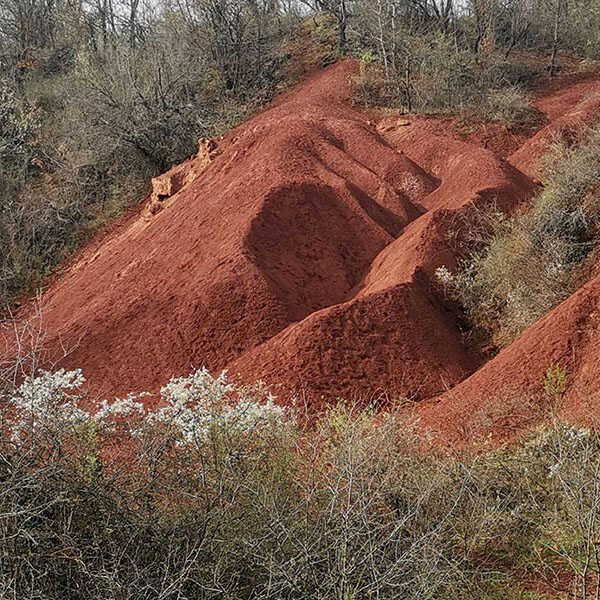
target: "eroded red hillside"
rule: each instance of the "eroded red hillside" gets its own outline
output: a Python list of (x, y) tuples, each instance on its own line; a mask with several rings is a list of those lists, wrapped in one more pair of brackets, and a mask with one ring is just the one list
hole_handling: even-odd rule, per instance
[[(284, 394), (302, 391), (312, 404), (337, 396), (366, 396), (384, 391), (391, 397), (409, 396), (424, 399), (452, 390), (424, 407), (424, 417), (433, 429), (451, 417), (457, 423), (504, 386), (539, 386), (540, 374), (551, 360), (563, 359), (577, 340), (582, 353), (587, 346), (574, 338), (584, 318), (593, 323), (597, 285), (594, 281), (483, 368), (463, 342), (453, 316), (441, 305), (432, 288), (433, 273), (440, 265), (455, 266), (457, 255), (452, 239), (453, 224), (470, 204), (494, 204), (508, 212), (535, 194), (534, 165), (551, 141), (551, 133), (592, 119), (599, 110), (596, 81), (582, 82), (537, 101), (550, 122), (507, 160), (499, 153), (461, 139), (452, 128), (420, 117), (410, 121), (390, 116), (376, 121), (350, 103), (349, 78), (357, 66), (349, 60), (322, 71), (277, 100), (272, 107), (215, 142), (203, 140), (198, 155), (153, 181), (153, 193), (142, 210), (100, 241), (91, 244), (43, 296), (42, 309), (49, 359), (62, 357), (60, 366), (81, 367), (100, 395), (120, 395), (133, 391), (157, 389), (172, 376), (188, 373), (192, 365), (227, 370), (244, 381), (262, 380), (283, 386)], [(578, 373), (589, 375), (600, 362), (595, 350), (577, 362)], [(5, 353), (14, 352), (12, 336), (5, 335)]]

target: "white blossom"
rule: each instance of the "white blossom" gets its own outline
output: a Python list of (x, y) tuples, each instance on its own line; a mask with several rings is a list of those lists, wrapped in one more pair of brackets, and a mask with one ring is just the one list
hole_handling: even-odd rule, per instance
[(558, 463), (553, 464), (549, 467), (549, 471), (548, 478), (552, 478), (556, 476), (560, 469), (562, 465), (562, 463), (560, 462), (556, 462)]
[(572, 442), (577, 442), (582, 441), (590, 437), (591, 434), (589, 429), (572, 426), (564, 428), (564, 432), (568, 440)]
[(121, 417), (130, 416), (135, 413), (137, 413), (142, 416), (146, 414), (146, 410), (143, 403), (136, 401), (149, 394), (143, 394), (130, 394), (124, 399), (116, 399), (111, 403), (105, 400), (100, 403), (100, 409), (95, 413), (94, 418), (97, 422), (102, 423), (107, 421), (115, 417)]
[(32, 435), (39, 429), (59, 431), (64, 431), (66, 427), (73, 427), (90, 419), (90, 413), (79, 408), (78, 403), (83, 394), (70, 392), (82, 386), (85, 380), (80, 369), (69, 371), (61, 369), (53, 373), (49, 372), (41, 372), (37, 377), (27, 377), (8, 401), (15, 412), (12, 422), (12, 441), (16, 443), (22, 442), (26, 429)]
[(167, 405), (148, 415), (148, 422), (166, 424), (173, 428), (179, 436), (178, 445), (189, 445), (203, 442), (215, 431), (234, 433), (245, 433), (271, 426), (279, 426), (291, 421), (288, 411), (274, 403), (274, 397), (269, 394), (264, 398), (260, 398), (261, 388), (256, 388), (247, 393), (248, 397), (241, 395), (239, 390), (229, 382), (225, 370), (216, 378), (212, 377), (206, 367), (195, 371), (188, 377), (172, 379), (170, 383), (161, 389), (161, 397)]
[(83, 397), (83, 392), (75, 392), (85, 381), (81, 370), (69, 371), (62, 369), (54, 373), (42, 372), (39, 376), (26, 379), (10, 399), (14, 412), (11, 429), (15, 443), (23, 442), (26, 429), (32, 436), (38, 428), (62, 432), (79, 424), (92, 423), (108, 430), (117, 422), (125, 425), (130, 434), (139, 435), (142, 429), (160, 424), (168, 426), (177, 439), (177, 444), (181, 446), (202, 443), (213, 433), (242, 434), (253, 432), (270, 427), (277, 428), (294, 422), (291, 411), (275, 404), (275, 398), (260, 384), (252, 388), (239, 388), (229, 382), (225, 370), (216, 378), (205, 368), (194, 370), (188, 377), (174, 378), (160, 390), (160, 396), (163, 406), (154, 411), (148, 411), (142, 401), (149, 393), (131, 394), (125, 398), (100, 402), (95, 414), (77, 406)]
[(455, 278), (453, 274), (449, 270), (446, 266), (441, 266), (436, 269), (435, 274), (436, 279), (445, 286), (451, 286), (455, 284)]

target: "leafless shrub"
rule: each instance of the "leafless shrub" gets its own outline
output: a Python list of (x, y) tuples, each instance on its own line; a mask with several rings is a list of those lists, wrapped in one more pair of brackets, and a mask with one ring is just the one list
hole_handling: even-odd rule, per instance
[(486, 119), (492, 121), (500, 121), (509, 124), (532, 124), (541, 119), (532, 107), (527, 97), (519, 87), (511, 86), (502, 89), (490, 91), (486, 97), (483, 106), (479, 109), (478, 114), (485, 115)]
[(410, 112), (433, 113), (463, 112), (472, 119), (489, 121), (500, 120), (510, 123), (532, 122), (537, 116), (531, 108), (526, 95), (501, 67), (503, 63), (500, 58), (494, 56), (483, 59), (468, 49), (457, 49), (451, 40), (439, 34), (435, 35), (407, 34), (402, 42), (407, 52), (400, 64), (391, 63), (384, 67), (373, 54), (364, 55), (371, 60), (361, 60), (360, 74), (354, 80), (354, 99), (363, 105), (399, 108)]
[[(52, 431), (37, 427), (16, 443), (4, 436), (0, 450), (0, 567), (5, 595), (23, 598), (174, 598), (178, 597), (291, 598), (358, 598), (375, 594), (382, 598), (427, 598), (447, 595), (476, 596), (492, 581), (503, 580), (494, 570), (476, 565), (475, 559), (498, 535), (494, 523), (503, 503), (475, 480), (468, 462), (427, 454), (428, 444), (417, 437), (415, 427), (398, 414), (379, 414), (340, 404), (309, 429), (278, 427), (237, 434), (234, 429), (213, 429), (211, 435), (188, 438), (184, 448), (177, 448), (170, 428), (134, 425), (131, 438), (128, 423), (119, 420), (109, 430), (79, 411), (76, 418), (58, 421)], [(49, 381), (71, 385), (60, 372), (43, 383), (46, 396)], [(13, 417), (9, 412), (3, 426), (5, 430)]]

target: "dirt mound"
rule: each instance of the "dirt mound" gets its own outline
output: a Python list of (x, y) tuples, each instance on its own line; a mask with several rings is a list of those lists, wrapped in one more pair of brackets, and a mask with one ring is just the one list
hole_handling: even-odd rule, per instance
[[(192, 365), (218, 370), (225, 368), (241, 379), (282, 385), (286, 393), (305, 392), (313, 404), (336, 397), (386, 393), (392, 398), (428, 399), (456, 386), (456, 397), (445, 393), (437, 404), (424, 405), (424, 417), (434, 430), (446, 411), (457, 422), (477, 404), (477, 389), (498, 391), (502, 381), (539, 387), (540, 372), (568, 346), (566, 333), (554, 343), (545, 343), (554, 325), (533, 331), (472, 376), (481, 360), (465, 347), (454, 316), (439, 302), (432, 279), (438, 266), (454, 267), (458, 258), (456, 224), (471, 205), (494, 205), (508, 212), (532, 196), (537, 186), (520, 168), (533, 162), (553, 131), (595, 115), (596, 100), (584, 99), (593, 83), (578, 84), (555, 100), (539, 100), (551, 123), (508, 160), (477, 142), (468, 143), (443, 120), (390, 117), (374, 122), (350, 103), (349, 76), (356, 72), (356, 62), (345, 61), (316, 74), (274, 102), (272, 107), (217, 140), (201, 140), (198, 155), (152, 181), (152, 192), (140, 211), (106, 236), (92, 243), (43, 296), (42, 312), (49, 358), (66, 367), (81, 367), (100, 395), (120, 395), (132, 391), (157, 389), (171, 377), (187, 373)], [(14, 353), (12, 336), (5, 336), (6, 354)], [(572, 334), (574, 325), (563, 316), (559, 320)]]
[[(348, 77), (357, 68), (352, 61), (333, 66), (277, 100), (274, 106), (231, 132), (215, 146), (204, 142), (198, 156), (153, 181), (153, 192), (137, 218), (131, 219), (97, 246), (92, 245), (43, 297), (43, 312), (49, 350), (56, 349), (56, 358), (69, 351), (61, 366), (81, 366), (91, 382), (101, 382), (99, 393), (112, 395), (161, 386), (170, 376), (186, 373), (193, 364), (219, 370), (313, 313), (349, 301), (378, 254), (426, 211), (420, 203), (440, 185), (439, 180), (385, 142), (363, 114), (348, 103), (349, 90)], [(443, 361), (441, 355), (430, 365), (422, 359), (421, 375), (435, 378), (435, 371)], [(452, 331), (457, 349), (460, 335), (434, 309), (429, 319)], [(413, 349), (430, 342), (407, 335), (405, 343)], [(462, 367), (450, 381), (459, 381), (468, 372)], [(247, 376), (261, 377), (261, 366)]]
[(428, 291), (415, 282), (391, 285), (381, 291), (324, 309), (291, 326), (264, 344), (245, 354), (229, 365), (230, 371), (251, 380), (259, 376), (266, 381), (283, 384), (286, 391), (299, 393), (313, 407), (338, 396), (363, 400), (382, 394), (393, 400), (396, 396), (429, 397), (445, 387), (461, 380), (473, 369), (473, 362), (461, 344), (461, 339), (452, 321), (432, 299)]
[[(544, 318), (524, 332), (518, 339), (475, 373), (457, 386), (438, 398), (419, 407), (419, 413), (425, 427), (431, 429), (445, 442), (460, 443), (474, 437), (512, 438), (515, 433), (531, 424), (544, 412), (556, 407), (567, 418), (583, 421), (597, 421), (597, 411), (600, 400), (600, 380), (598, 376), (600, 361), (600, 277), (595, 277)], [(553, 380), (547, 376), (549, 366), (566, 372), (567, 394), (562, 398), (559, 388), (553, 387)]]
[[(418, 120), (413, 123), (384, 124), (379, 130), (388, 144), (402, 149), (404, 158), (422, 166), (418, 172), (430, 172), (430, 192), (424, 195), (422, 189), (418, 206), (422, 216), (413, 219), (398, 237), (387, 245), (371, 264), (347, 301), (320, 311), (304, 321), (290, 326), (280, 334), (230, 364), (228, 369), (246, 379), (262, 378), (271, 383), (283, 383), (286, 389), (305, 391), (306, 397), (318, 402), (338, 395), (363, 397), (385, 392), (391, 397), (428, 398), (456, 384), (475, 368), (476, 361), (463, 346), (460, 333), (452, 319), (439, 304), (431, 288), (433, 273), (442, 265), (454, 267), (456, 263), (456, 251), (452, 243), (453, 225), (462, 210), (473, 204), (494, 205), (505, 210), (510, 210), (531, 196), (536, 188), (526, 176), (488, 150), (467, 144), (450, 136), (432, 134), (427, 121)], [(407, 182), (412, 175), (405, 170), (397, 172), (396, 181)]]

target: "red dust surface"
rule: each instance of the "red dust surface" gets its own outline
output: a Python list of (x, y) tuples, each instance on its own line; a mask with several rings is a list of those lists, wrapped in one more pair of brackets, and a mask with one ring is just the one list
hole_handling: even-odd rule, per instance
[[(350, 79), (358, 67), (352, 60), (328, 67), (276, 100), (271, 107), (218, 140), (201, 140), (199, 154), (153, 181), (153, 190), (143, 209), (88, 246), (44, 294), (41, 307), (49, 360), (62, 358), (57, 366), (81, 368), (100, 396), (111, 396), (159, 388), (173, 376), (188, 374), (192, 365), (225, 370), (240, 381), (262, 380), (281, 387), (280, 399), (302, 392), (313, 407), (338, 396), (366, 398), (384, 391), (388, 398), (419, 398), (424, 422), (434, 430), (467, 430), (459, 426), (506, 388), (538, 392), (543, 373), (551, 361), (569, 361), (576, 386), (586, 378), (596, 380), (600, 354), (594, 341), (600, 280), (593, 280), (486, 365), (465, 346), (456, 319), (435, 293), (432, 276), (439, 266), (456, 267), (457, 254), (452, 225), (470, 205), (494, 205), (509, 212), (536, 193), (535, 165), (557, 131), (571, 131), (595, 117), (600, 105), (600, 82), (575, 83), (536, 101), (548, 124), (511, 155), (517, 138), (502, 136), (499, 152), (491, 141), (495, 130), (467, 141), (444, 120), (391, 116), (375, 119), (350, 103)], [(6, 335), (4, 354), (11, 353), (12, 336)]]

